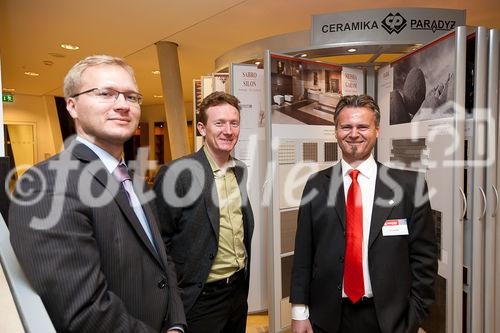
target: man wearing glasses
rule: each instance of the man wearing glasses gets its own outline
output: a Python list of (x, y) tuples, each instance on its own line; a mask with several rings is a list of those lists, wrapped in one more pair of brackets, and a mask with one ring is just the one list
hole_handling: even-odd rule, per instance
[(172, 262), (167, 258), (156, 220), (148, 203), (140, 200), (141, 191), (135, 190), (123, 159), (123, 145), (133, 134), (138, 126), (142, 96), (138, 91), (132, 68), (121, 59), (108, 56), (92, 56), (81, 61), (72, 67), (63, 82), (68, 111), (75, 122), (77, 137), (63, 152), (29, 169), (18, 182), (9, 213), (9, 222), (12, 245), (25, 273), (42, 300), (57, 331), (94, 332), (184, 332), (185, 326), (183, 307), (177, 287), (176, 273)]

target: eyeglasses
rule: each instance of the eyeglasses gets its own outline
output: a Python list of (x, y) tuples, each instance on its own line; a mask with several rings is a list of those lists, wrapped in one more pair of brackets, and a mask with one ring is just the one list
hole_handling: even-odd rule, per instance
[(94, 88), (69, 96), (73, 98), (85, 94), (90, 94), (95, 97), (100, 101), (106, 103), (112, 103), (116, 102), (120, 94), (122, 94), (127, 102), (131, 104), (135, 104), (138, 105), (142, 104), (143, 100), (143, 96), (139, 93), (135, 92), (121, 92), (111, 88)]

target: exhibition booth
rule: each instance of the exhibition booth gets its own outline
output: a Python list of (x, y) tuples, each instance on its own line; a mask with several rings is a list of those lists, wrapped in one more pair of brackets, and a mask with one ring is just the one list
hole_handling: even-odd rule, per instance
[[(500, 306), (494, 302), (500, 299), (500, 241), (500, 228), (496, 228), (498, 206), (497, 175), (500, 171), (496, 164), (499, 93), (499, 33), (496, 29), (465, 27), (465, 11), (416, 8), (389, 8), (312, 16), (311, 31), (293, 33), (253, 42), (227, 52), (216, 61), (217, 75), (201, 77), (193, 100), (198, 101), (216, 89), (231, 92), (241, 100), (241, 138), (233, 155), (246, 162), (250, 170), (249, 183), (250, 199), (256, 213), (256, 228), (252, 250), (252, 275), (249, 299), (250, 313), (268, 310), (270, 332), (285, 331), (291, 324), (290, 284), (298, 210), (304, 185), (310, 175), (340, 161), (341, 153), (334, 136), (333, 112), (340, 96), (365, 93), (375, 97), (381, 109), (380, 133), (374, 154), (377, 160), (391, 167), (422, 172), (426, 174), (439, 251), (439, 265), (436, 283), (436, 301), (422, 329), (427, 332), (493, 332), (500, 329)], [(229, 74), (221, 85), (221, 72)]]
[[(426, 332), (500, 332), (500, 227), (496, 227), (498, 219), (500, 168), (496, 161), (500, 151), (497, 135), (499, 123), (499, 30), (482, 27), (465, 27), (465, 10), (418, 8), (388, 8), (313, 15), (310, 31), (296, 32), (255, 41), (229, 51), (216, 60), (214, 73), (193, 81), (194, 144), (196, 149), (202, 146), (202, 139), (196, 131), (196, 113), (202, 99), (214, 91), (224, 91), (234, 94), (241, 101), (241, 133), (233, 155), (248, 165), (248, 190), (255, 217), (249, 300), (249, 313), (268, 312), (270, 333), (286, 331), (291, 325), (290, 280), (294, 252), (298, 210), (305, 183), (310, 175), (338, 163), (343, 156), (336, 142), (333, 113), (340, 98), (345, 95), (368, 94), (376, 98), (381, 110), (380, 133), (374, 154), (378, 161), (395, 168), (424, 172), (427, 180), (439, 251), (438, 277), (436, 283), (436, 301), (427, 320), (421, 328)], [(40, 307), (38, 296), (20, 294), (13, 295), (21, 318), (26, 318), (26, 298), (31, 298)], [(18, 276), (8, 272), (18, 268), (17, 263), (1, 260), (7, 278)], [(4, 155), (2, 109), (0, 104), (0, 156)], [(24, 279), (20, 288), (27, 288)], [(12, 278), (11, 285), (19, 284)]]

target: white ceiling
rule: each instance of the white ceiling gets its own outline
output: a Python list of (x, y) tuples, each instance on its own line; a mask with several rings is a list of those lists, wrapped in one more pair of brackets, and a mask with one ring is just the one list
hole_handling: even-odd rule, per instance
[[(178, 50), (185, 101), (192, 101), (192, 79), (211, 73), (214, 69), (214, 60), (227, 51), (246, 43), (259, 39), (284, 33), (310, 29), (310, 16), (316, 14), (357, 9), (396, 7), (433, 7), (467, 9), (467, 24), (500, 28), (500, 0), (478, 0), (406, 1), (386, 0), (376, 4), (371, 0), (344, 1), (340, 0), (165, 0), (88, 0), (84, 1), (64, 0), (0, 0), (0, 54), (2, 62), (2, 76), (3, 88), (14, 88), (18, 94), (49, 95), (62, 95), (62, 81), (67, 70), (78, 60), (92, 54), (108, 54), (123, 57), (134, 67), (140, 89), (145, 96), (146, 104), (159, 104), (162, 100), (154, 99), (152, 95), (161, 95), (160, 77), (151, 73), (158, 65), (155, 43), (162, 40), (179, 43)], [(79, 44), (80, 50), (70, 51), (60, 48), (61, 43)], [(40, 73), (39, 77), (29, 77), (23, 74), (25, 70)], [(64, 58), (52, 57), (49, 53), (60, 53)], [(53, 66), (44, 65), (45, 60), (53, 61)]]

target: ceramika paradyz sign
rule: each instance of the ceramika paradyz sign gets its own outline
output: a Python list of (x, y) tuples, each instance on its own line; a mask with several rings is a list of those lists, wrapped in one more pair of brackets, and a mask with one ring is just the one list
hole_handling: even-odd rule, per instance
[(311, 45), (319, 45), (356, 42), (385, 42), (406, 44), (417, 43), (425, 43), (433, 40), (461, 25), (465, 25), (465, 10), (425, 8), (390, 8), (386, 9), (373, 9), (316, 15), (312, 15)]

